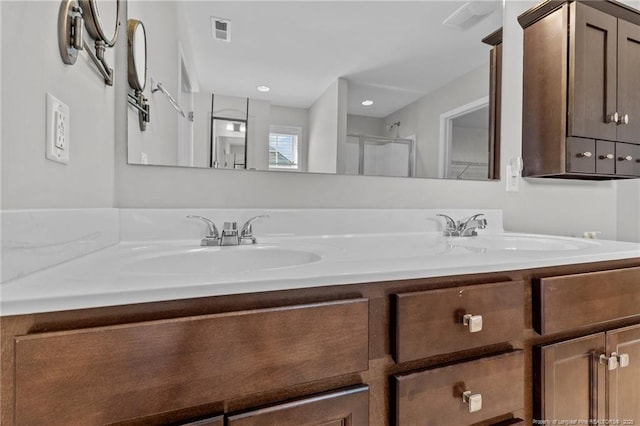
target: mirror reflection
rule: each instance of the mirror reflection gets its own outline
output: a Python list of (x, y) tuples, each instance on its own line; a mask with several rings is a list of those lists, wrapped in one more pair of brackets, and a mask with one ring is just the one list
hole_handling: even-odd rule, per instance
[(481, 40), (502, 26), (502, 2), (482, 0), (465, 3), (447, 1), (305, 2), (237, 1), (133, 1), (128, 2), (128, 16), (146, 23), (148, 84), (143, 93), (151, 107), (151, 120), (141, 132), (135, 107), (129, 107), (128, 163), (173, 166), (456, 179), (488, 179), (490, 47)]

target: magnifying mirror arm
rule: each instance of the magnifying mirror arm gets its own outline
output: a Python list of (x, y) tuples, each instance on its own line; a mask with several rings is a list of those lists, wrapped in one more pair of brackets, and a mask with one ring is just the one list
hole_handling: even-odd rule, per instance
[(169, 102), (172, 106), (182, 117), (187, 118), (187, 116), (179, 105), (178, 103), (172, 95), (164, 88), (162, 83), (157, 81), (156, 86), (157, 87), (152, 88), (151, 93), (156, 93), (154, 92), (160, 91), (167, 97)]
[(132, 106), (138, 110), (139, 124), (141, 131), (146, 130), (146, 123), (150, 122), (150, 106), (147, 102), (147, 98), (143, 94), (141, 91), (136, 90), (133, 96), (130, 92), (128, 95), (128, 103)]
[(109, 67), (104, 58), (104, 54), (106, 46), (105, 41), (97, 40), (95, 43), (95, 47), (96, 53), (94, 54), (92, 50), (86, 41), (87, 40), (83, 40), (84, 50), (86, 50), (93, 63), (95, 64), (107, 85), (113, 86), (113, 69)]

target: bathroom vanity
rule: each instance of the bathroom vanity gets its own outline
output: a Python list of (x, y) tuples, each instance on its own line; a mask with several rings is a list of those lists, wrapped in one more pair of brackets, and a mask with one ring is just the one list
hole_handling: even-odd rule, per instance
[[(640, 419), (638, 400), (615, 395), (638, 395), (640, 364), (640, 247), (636, 244), (496, 232), (490, 228), (476, 237), (444, 237), (441, 232), (259, 238), (258, 245), (246, 247), (198, 247), (198, 240), (124, 243), (3, 285), (2, 350), (2, 425), (53, 424), (302, 425), (498, 425), (531, 424), (532, 419), (565, 419), (566, 413), (578, 413), (586, 419)], [(285, 248), (284, 256), (301, 264), (232, 272), (220, 269), (204, 282), (196, 259), (188, 266), (196, 272), (170, 275), (169, 270), (185, 264), (187, 255), (211, 255), (205, 262), (216, 265), (215, 256), (224, 255), (224, 263), (237, 268), (233, 258), (263, 251), (274, 262)], [(314, 253), (319, 258), (299, 257), (301, 252)]]

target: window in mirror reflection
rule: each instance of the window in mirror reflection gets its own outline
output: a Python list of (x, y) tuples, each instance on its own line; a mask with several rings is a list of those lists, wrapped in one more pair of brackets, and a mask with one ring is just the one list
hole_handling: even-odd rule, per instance
[(278, 170), (299, 171), (300, 158), (299, 153), (299, 142), (301, 138), (302, 128), (287, 126), (270, 126), (269, 141), (269, 170)]

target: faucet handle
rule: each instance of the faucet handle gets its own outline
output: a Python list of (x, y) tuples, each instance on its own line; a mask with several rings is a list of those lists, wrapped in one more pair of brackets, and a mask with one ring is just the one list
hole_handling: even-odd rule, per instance
[(256, 220), (264, 218), (269, 218), (269, 215), (259, 215), (251, 218), (246, 221), (241, 228), (239, 236), (240, 244), (245, 243), (244, 241), (246, 238), (247, 243), (256, 244), (257, 240), (252, 233), (252, 225)]
[(458, 230), (458, 225), (456, 221), (452, 218), (450, 216), (443, 214), (438, 214), (435, 216), (443, 217), (446, 221), (446, 227), (444, 232), (444, 236), (457, 236), (459, 235)]
[(187, 218), (192, 219), (197, 219), (203, 221), (207, 226), (207, 233), (205, 237), (201, 240), (201, 245), (204, 246), (218, 245), (219, 239), (220, 239), (218, 230), (214, 222), (207, 218), (202, 216), (194, 215), (188, 215)]

